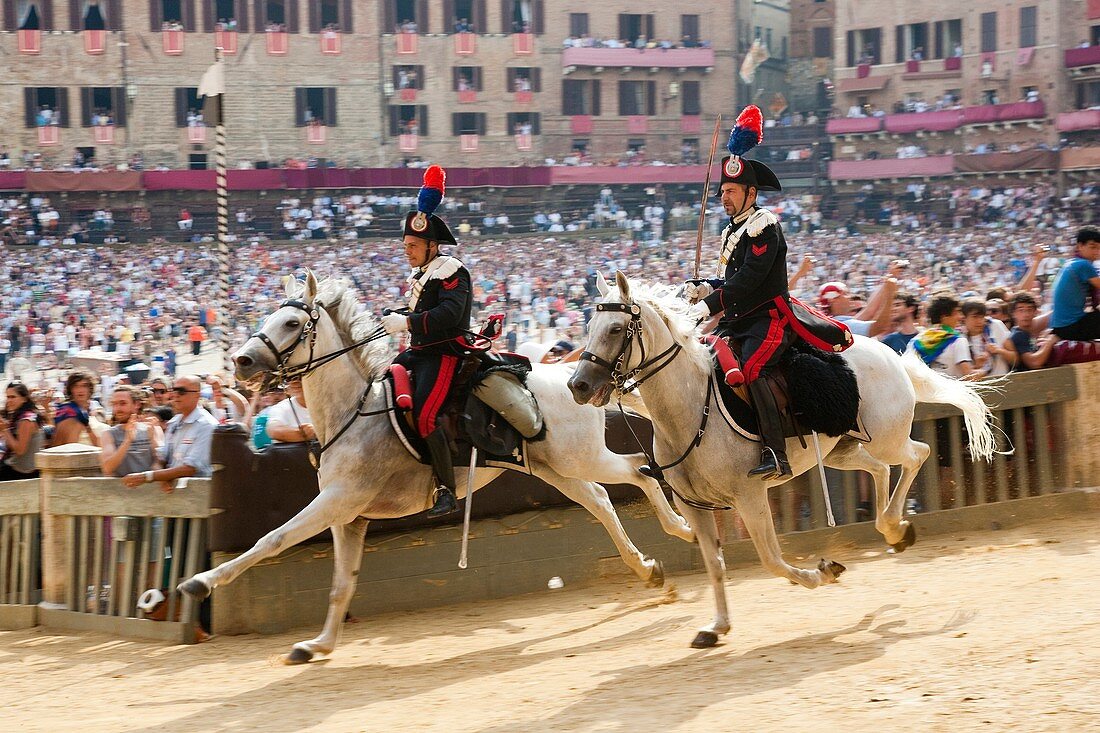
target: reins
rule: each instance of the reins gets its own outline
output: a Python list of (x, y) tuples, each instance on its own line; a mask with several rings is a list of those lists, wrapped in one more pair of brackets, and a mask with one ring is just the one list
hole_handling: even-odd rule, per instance
[[(642, 332), (641, 309), (637, 302), (625, 303), (600, 303), (596, 305), (597, 312), (620, 312), (630, 316), (623, 345), (613, 362), (586, 350), (581, 354), (580, 358), (609, 370), (617, 395), (617, 406), (631, 434), (648, 461), (647, 465), (640, 468), (641, 472), (666, 486), (687, 505), (704, 510), (724, 510), (730, 508), (697, 502), (683, 496), (664, 479), (664, 471), (679, 465), (700, 445), (707, 428), (714, 388), (713, 380), (709, 379), (699, 427), (694, 437), (676, 461), (662, 466), (658, 463), (654, 454), (637, 435), (625, 413), (621, 400), (623, 394), (634, 389), (672, 363), (684, 348), (674, 340), (673, 345), (654, 357), (647, 359)], [(627, 356), (633, 348), (634, 337), (638, 338), (640, 361), (637, 367), (626, 370)], [(648, 373), (642, 373), (651, 368)]]

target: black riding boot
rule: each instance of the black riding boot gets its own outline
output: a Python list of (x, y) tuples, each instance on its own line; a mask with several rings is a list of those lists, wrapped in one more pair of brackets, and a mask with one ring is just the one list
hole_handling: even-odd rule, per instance
[(749, 383), (748, 388), (758, 416), (759, 431), (763, 444), (760, 465), (748, 472), (748, 477), (760, 477), (767, 480), (792, 474), (785, 451), (785, 436), (778, 409), (771, 389), (765, 378), (761, 376)]
[(443, 428), (438, 427), (425, 438), (429, 450), (433, 471), (439, 484), (434, 494), (434, 505), (427, 511), (427, 516), (432, 517), (444, 516), (457, 510), (457, 502), (455, 494), (455, 481), (452, 455), (450, 451), (449, 442)]

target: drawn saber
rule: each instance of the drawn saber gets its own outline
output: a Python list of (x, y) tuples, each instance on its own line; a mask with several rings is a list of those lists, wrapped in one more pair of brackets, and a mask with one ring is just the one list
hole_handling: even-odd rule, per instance
[(698, 226), (693, 278), (698, 280), (700, 270), (703, 234), (714, 159), (718, 141), (722, 116), (719, 113), (715, 123), (706, 171)]
[(468, 564), (468, 542), (471, 519), (472, 499), (478, 451), (477, 446), (472, 446), (467, 477), (467, 482), (463, 526), (463, 533), (462, 537), (460, 557), (458, 564), (459, 569), (466, 569)]

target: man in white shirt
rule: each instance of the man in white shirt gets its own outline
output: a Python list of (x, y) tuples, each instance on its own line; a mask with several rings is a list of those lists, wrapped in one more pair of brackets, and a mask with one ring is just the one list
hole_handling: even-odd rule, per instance
[(962, 303), (963, 327), (966, 333), (969, 351), (974, 368), (984, 376), (997, 376), (1007, 374), (1011, 367), (1005, 357), (1007, 351), (1001, 346), (1010, 336), (1009, 330), (1001, 321), (988, 317), (985, 301), (970, 298)]
[(304, 442), (317, 438), (306, 403), (300, 378), (287, 383), (288, 398), (269, 408), (266, 428), (268, 436), (276, 443), (297, 442)]

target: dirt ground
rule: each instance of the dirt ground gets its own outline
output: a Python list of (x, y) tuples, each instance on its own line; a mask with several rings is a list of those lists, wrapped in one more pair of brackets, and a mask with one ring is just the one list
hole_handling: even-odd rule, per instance
[(0, 633), (0, 717), (9, 731), (493, 731), (800, 731), (1082, 731), (1099, 729), (1100, 598), (1095, 581), (1100, 564), (1095, 515), (1009, 530), (926, 538), (900, 557), (865, 548), (827, 548), (850, 568), (839, 585), (808, 591), (749, 566), (730, 571), (727, 583), (736, 627), (715, 650), (691, 650), (687, 643), (710, 617), (711, 599), (702, 575), (672, 577), (673, 592), (652, 591), (626, 580), (595, 587), (552, 590), (516, 599), (380, 617), (349, 625), (333, 659), (301, 667), (280, 666), (276, 657), (315, 629), (277, 636), (221, 637), (199, 646), (169, 647), (92, 635), (57, 635), (41, 630)]

